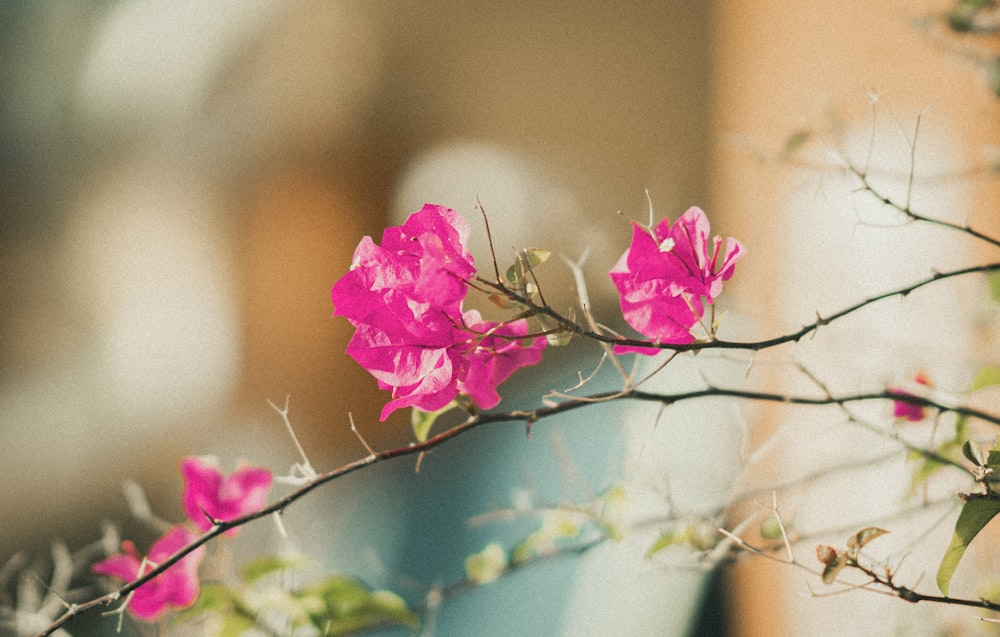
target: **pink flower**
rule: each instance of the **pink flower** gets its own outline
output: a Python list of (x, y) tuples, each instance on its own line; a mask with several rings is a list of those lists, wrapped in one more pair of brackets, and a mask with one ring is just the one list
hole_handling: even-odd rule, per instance
[[(139, 619), (151, 622), (157, 620), (170, 608), (183, 608), (192, 604), (198, 595), (199, 587), (197, 571), (205, 552), (204, 546), (194, 550), (164, 572), (136, 589), (133, 593), (128, 605), (129, 612)], [(197, 538), (194, 533), (182, 525), (177, 525), (151, 546), (147, 556), (146, 565), (142, 568), (142, 560), (138, 554), (133, 543), (126, 541), (122, 543), (123, 553), (109, 557), (90, 568), (94, 573), (116, 577), (128, 582), (132, 582)]]
[[(893, 402), (893, 414), (894, 418), (907, 420), (913, 422), (918, 422), (922, 420), (926, 417), (926, 407), (919, 405), (897, 400)], [(913, 379), (914, 382), (925, 386), (932, 387), (931, 383), (929, 379), (923, 372), (917, 374)], [(898, 388), (890, 388), (888, 393), (903, 396), (912, 396), (911, 392)]]
[[(477, 405), (484, 409), (492, 408), (501, 401), (495, 387), (505, 380), (518, 368), (539, 363), (547, 341), (543, 338), (536, 338), (528, 342), (519, 339), (529, 333), (526, 319), (504, 324), (482, 321), (478, 312), (471, 310), (464, 314), (466, 341), (453, 347), (462, 362), (463, 373), (457, 384), (460, 393), (468, 394)], [(478, 334), (490, 334), (482, 338)]]
[(462, 303), (468, 291), (468, 282), (476, 276), (475, 264), (467, 248), (469, 228), (465, 220), (452, 209), (429, 204), (409, 217), (402, 226), (386, 228), (380, 247), (366, 236), (356, 249), (352, 269), (334, 285), (331, 294), (336, 316), (345, 316), (356, 328), (346, 352), (375, 377), (381, 389), (392, 391), (392, 398), (380, 412), (383, 421), (396, 409), (412, 407), (427, 411), (439, 410), (460, 394), (468, 394), (480, 408), (491, 408), (500, 401), (495, 387), (519, 367), (539, 362), (546, 340), (527, 338), (528, 328), (524, 319), (503, 325), (484, 322), (476, 311), (463, 312)]
[[(197, 528), (204, 532), (212, 528), (213, 524), (208, 516), (217, 521), (228, 521), (259, 510), (265, 506), (272, 481), (272, 472), (263, 468), (241, 467), (225, 478), (213, 459), (189, 456), (182, 460), (181, 471), (185, 483), (182, 499), (182, 506), (186, 515)], [(234, 528), (226, 531), (225, 535), (235, 535), (238, 529)]]
[(476, 273), (474, 262), (466, 246), (470, 230), (464, 219), (452, 209), (428, 204), (408, 218), (402, 226), (386, 228), (381, 246), (374, 244), (370, 237), (364, 237), (355, 252), (351, 270), (334, 285), (331, 294), (335, 316), (344, 316), (355, 325), (368, 324), (383, 331), (396, 332), (401, 326), (417, 337), (429, 332), (448, 329), (460, 312), (461, 303), (467, 293), (467, 283)]
[[(671, 228), (669, 219), (664, 219), (652, 231), (633, 223), (633, 239), (630, 246), (609, 273), (620, 294), (622, 312), (629, 325), (648, 338), (659, 343), (685, 344), (695, 340), (691, 330), (704, 314), (704, 302), (713, 303), (722, 290), (723, 283), (733, 275), (736, 263), (746, 252), (736, 239), (727, 238), (726, 253), (722, 263), (718, 264), (721, 241), (719, 236), (713, 237), (711, 253), (708, 244), (710, 228), (706, 215), (700, 208), (692, 207), (681, 216)], [(616, 353), (634, 352), (653, 355), (659, 350), (647, 348), (616, 347)]]

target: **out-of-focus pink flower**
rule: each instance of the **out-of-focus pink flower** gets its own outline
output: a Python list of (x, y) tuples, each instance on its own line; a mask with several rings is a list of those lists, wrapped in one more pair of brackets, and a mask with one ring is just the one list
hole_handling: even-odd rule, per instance
[[(135, 590), (128, 605), (129, 612), (137, 618), (149, 622), (156, 621), (170, 608), (185, 608), (195, 602), (199, 589), (197, 571), (205, 552), (204, 546), (194, 550), (162, 573)], [(195, 539), (195, 534), (183, 525), (177, 525), (151, 546), (147, 556), (145, 568), (133, 543), (126, 541), (122, 543), (123, 553), (109, 557), (91, 567), (93, 573), (115, 577), (130, 583), (149, 571)]]
[[(922, 420), (926, 417), (926, 409), (924, 406), (911, 403), (905, 401), (895, 400), (893, 403), (893, 414), (894, 418), (901, 419), (913, 422), (918, 422)], [(923, 372), (917, 374), (913, 379), (914, 382), (925, 386), (932, 387), (931, 383), (929, 379)], [(911, 392), (898, 388), (889, 388), (889, 393), (902, 396), (912, 396)]]
[[(273, 477), (269, 470), (261, 468), (241, 467), (229, 476), (223, 476), (214, 459), (189, 456), (182, 460), (181, 471), (185, 484), (182, 497), (182, 507), (189, 520), (201, 531), (208, 531), (213, 525), (208, 516), (217, 521), (228, 521), (259, 510), (265, 506)], [(235, 535), (238, 528), (226, 530), (225, 535)]]
[[(628, 324), (653, 342), (679, 344), (691, 343), (695, 338), (690, 329), (704, 316), (704, 302), (712, 303), (722, 290), (724, 282), (733, 276), (736, 262), (744, 256), (745, 248), (733, 238), (727, 238), (725, 255), (720, 265), (719, 260), (721, 237), (714, 236), (710, 251), (708, 240), (711, 225), (701, 208), (691, 207), (671, 227), (669, 219), (663, 219), (652, 231), (633, 223), (633, 239), (630, 246), (609, 273), (620, 294), (621, 309)], [(659, 350), (648, 348), (616, 347), (617, 353), (634, 352), (653, 355)]]
[(476, 311), (463, 312), (462, 304), (477, 270), (466, 245), (470, 227), (458, 213), (442, 206), (427, 204), (399, 227), (386, 228), (380, 247), (366, 236), (356, 250), (351, 270), (334, 285), (331, 294), (335, 316), (345, 316), (356, 328), (346, 352), (375, 377), (381, 389), (392, 391), (392, 398), (381, 411), (382, 421), (398, 408), (413, 407), (429, 412), (441, 409), (461, 393), (468, 394), (480, 408), (491, 408), (500, 400), (495, 387), (519, 367), (537, 363), (547, 342), (543, 338), (527, 339), (527, 324), (523, 319), (509, 324), (484, 323)]

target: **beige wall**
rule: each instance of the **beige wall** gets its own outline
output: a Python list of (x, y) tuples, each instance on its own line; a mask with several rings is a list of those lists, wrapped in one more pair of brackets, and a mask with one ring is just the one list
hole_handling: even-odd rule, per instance
[[(813, 311), (831, 309), (887, 286), (905, 283), (959, 257), (968, 259), (968, 243), (935, 234), (865, 227), (859, 215), (877, 209), (850, 192), (855, 186), (828, 163), (829, 153), (803, 153), (789, 163), (813, 160), (812, 170), (781, 163), (782, 144), (793, 132), (806, 128), (821, 132), (829, 149), (846, 148), (860, 164), (873, 117), (868, 93), (880, 94), (876, 154), (881, 167), (906, 176), (908, 155), (901, 133), (912, 135), (918, 114), (924, 113), (917, 143), (917, 175), (953, 174), (972, 167), (982, 168), (1000, 133), (1000, 106), (969, 54), (971, 39), (949, 36), (940, 23), (949, 3), (855, 2), (719, 2), (713, 8), (713, 127), (717, 139), (712, 171), (711, 194), (714, 207), (729, 211), (732, 230), (752, 248), (741, 267), (739, 289), (763, 333), (791, 331), (815, 318)], [(879, 634), (891, 630), (916, 630), (926, 610), (863, 592), (810, 600), (806, 574), (762, 560), (748, 559), (738, 565), (732, 586), (738, 634), (749, 636), (769, 634)], [(982, 355), (974, 334), (968, 331), (940, 345), (941, 329), (914, 317), (925, 311), (912, 304), (909, 311), (887, 317), (880, 308), (866, 315), (867, 324), (816, 336), (819, 343), (777, 353), (816, 365), (834, 384), (856, 378), (875, 383), (892, 381), (886, 362), (915, 366), (944, 361), (946, 355)], [(997, 233), (1000, 223), (996, 210), (997, 181), (982, 176), (917, 181), (913, 203), (915, 210), (961, 222), (966, 214), (971, 225)], [(851, 487), (819, 485), (783, 499), (790, 520), (801, 505), (800, 523), (812, 505), (827, 502), (827, 525), (854, 518), (908, 479), (904, 469), (893, 474), (857, 474)], [(770, 461), (763, 480), (794, 476), (797, 459), (847, 457), (865, 450), (848, 446), (838, 449), (824, 428)], [(811, 416), (772, 407), (759, 416), (754, 436), (759, 442), (783, 427), (808, 427)], [(892, 335), (871, 327), (882, 321), (892, 332), (916, 331), (917, 346), (893, 344)], [(864, 345), (887, 353), (884, 361), (854, 351)], [(798, 547), (800, 559), (813, 566), (812, 544)], [(776, 383), (781, 377), (760, 364), (758, 373)], [(905, 193), (897, 177), (891, 190), (900, 201)], [(934, 552), (932, 539), (913, 549)], [(937, 553), (926, 561), (930, 581)], [(941, 303), (953, 298), (951, 291), (941, 290)], [(959, 296), (967, 305), (976, 298)]]

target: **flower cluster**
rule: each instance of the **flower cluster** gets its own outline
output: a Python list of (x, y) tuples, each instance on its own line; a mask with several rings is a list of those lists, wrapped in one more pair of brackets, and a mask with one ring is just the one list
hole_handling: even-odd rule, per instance
[[(685, 344), (695, 340), (691, 330), (703, 317), (706, 303), (712, 304), (722, 290), (723, 282), (733, 277), (736, 262), (744, 256), (745, 248), (733, 238), (727, 238), (725, 257), (720, 265), (719, 260), (721, 237), (715, 236), (709, 252), (708, 239), (710, 228), (708, 219), (700, 208), (691, 207), (671, 227), (669, 219), (664, 219), (652, 230), (633, 223), (633, 238), (630, 246), (609, 273), (620, 294), (621, 309), (628, 324), (646, 337), (658, 343)], [(634, 352), (653, 356), (658, 350), (650, 348), (617, 347), (616, 353)]]
[[(242, 467), (229, 476), (223, 476), (213, 458), (186, 457), (182, 460), (181, 470), (185, 483), (182, 499), (183, 509), (191, 524), (199, 530), (206, 531), (213, 527), (215, 521), (229, 521), (263, 508), (272, 482), (272, 472), (262, 468)], [(171, 608), (184, 608), (193, 603), (199, 592), (198, 569), (205, 553), (204, 547), (198, 547), (162, 573), (136, 589), (128, 602), (128, 611), (137, 618), (146, 621), (155, 621)], [(195, 531), (183, 524), (177, 524), (152, 545), (143, 559), (131, 541), (122, 542), (122, 553), (111, 556), (93, 565), (91, 569), (94, 573), (114, 577), (131, 583), (198, 538)], [(235, 528), (227, 531), (227, 536), (237, 533)]]
[(333, 285), (331, 293), (335, 316), (345, 316), (356, 329), (346, 352), (375, 377), (381, 389), (390, 390), (393, 396), (380, 413), (383, 421), (396, 409), (414, 407), (424, 411), (437, 411), (463, 393), (481, 408), (491, 408), (501, 400), (495, 388), (519, 367), (539, 363), (546, 339), (530, 337), (525, 319), (502, 323), (484, 321), (476, 310), (463, 311), (462, 304), (477, 270), (466, 245), (470, 230), (466, 221), (452, 209), (428, 204), (408, 218), (404, 225), (385, 229), (380, 247), (366, 236), (356, 249), (351, 270)]

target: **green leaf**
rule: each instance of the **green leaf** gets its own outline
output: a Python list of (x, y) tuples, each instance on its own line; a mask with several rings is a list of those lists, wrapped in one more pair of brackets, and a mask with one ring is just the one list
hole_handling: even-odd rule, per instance
[(457, 399), (449, 403), (440, 409), (432, 412), (428, 412), (413, 408), (411, 411), (411, 423), (415, 436), (419, 442), (424, 443), (427, 439), (430, 431), (437, 418), (458, 405)]
[(1000, 512), (1000, 501), (982, 497), (970, 497), (966, 501), (958, 518), (952, 540), (940, 564), (936, 577), (938, 586), (943, 595), (948, 596), (948, 591), (951, 579), (966, 549), (979, 532)]
[(599, 508), (597, 520), (605, 536), (616, 541), (622, 539), (625, 533), (628, 498), (626, 490), (621, 485), (615, 485), (602, 492), (597, 500)]
[(1000, 449), (992, 448), (988, 451), (986, 465), (987, 468), (992, 470), (994, 474), (1000, 474)]
[(222, 623), (213, 637), (239, 637), (255, 627), (253, 619), (240, 614), (232, 613), (222, 614)]
[(832, 584), (840, 573), (848, 563), (844, 557), (838, 556), (837, 558), (826, 565), (822, 574), (822, 580), (824, 584)]
[(645, 555), (647, 558), (651, 557), (657, 553), (674, 545), (678, 542), (678, 536), (671, 531), (665, 531), (660, 533), (659, 537), (647, 551)]
[(985, 366), (978, 371), (967, 391), (971, 393), (984, 388), (1000, 385), (1000, 367), (994, 366)]
[(286, 570), (302, 568), (309, 563), (305, 557), (301, 556), (267, 556), (250, 561), (241, 568), (241, 575), (244, 582), (251, 584), (270, 574)]
[(783, 538), (782, 526), (777, 519), (778, 518), (770, 517), (762, 521), (760, 525), (760, 533), (765, 539), (772, 540), (777, 540)]
[(962, 449), (962, 454), (975, 466), (980, 467), (984, 465), (984, 451), (981, 444), (975, 440), (971, 439), (964, 442)]
[[(919, 485), (928, 480), (931, 475), (940, 469), (951, 466), (945, 463), (930, 458), (926, 458), (917, 451), (911, 450), (907, 455), (907, 459), (918, 463), (913, 472), (911, 483), (911, 493), (915, 493)], [(939, 453), (944, 453), (940, 450)]]
[(791, 134), (786, 141), (785, 146), (785, 153), (789, 154), (793, 152), (808, 141), (809, 141), (812, 136), (810, 130), (798, 130)]
[(522, 282), (525, 275), (529, 270), (533, 269), (548, 260), (551, 255), (550, 251), (537, 248), (525, 248), (520, 251), (517, 256), (517, 260), (506, 270), (506, 279), (516, 288), (522, 287)]
[(948, 23), (951, 28), (958, 32), (969, 32), (976, 29), (976, 19), (978, 14), (983, 10), (993, 6), (993, 0), (960, 0), (953, 5), (951, 12), (948, 14)]
[(209, 582), (203, 584), (199, 595), (194, 605), (184, 611), (184, 615), (188, 616), (192, 616), (207, 612), (228, 612), (232, 607), (235, 601), (238, 597), (236, 591), (221, 583), (213, 583)]
[(420, 625), (419, 616), (409, 608), (404, 600), (394, 593), (384, 590), (372, 590), (355, 578), (343, 575), (331, 575), (294, 594), (312, 623), (324, 635), (346, 635), (385, 626), (400, 625), (416, 629)]
[(1000, 303), (1000, 271), (990, 274), (987, 278), (991, 302)]
[(890, 532), (881, 528), (872, 526), (861, 530), (848, 539), (847, 544), (848, 549), (855, 553), (864, 547), (868, 543), (877, 538)]
[(467, 578), (480, 586), (496, 580), (507, 568), (507, 556), (502, 546), (497, 543), (490, 543), (480, 552), (466, 557), (464, 564)]

